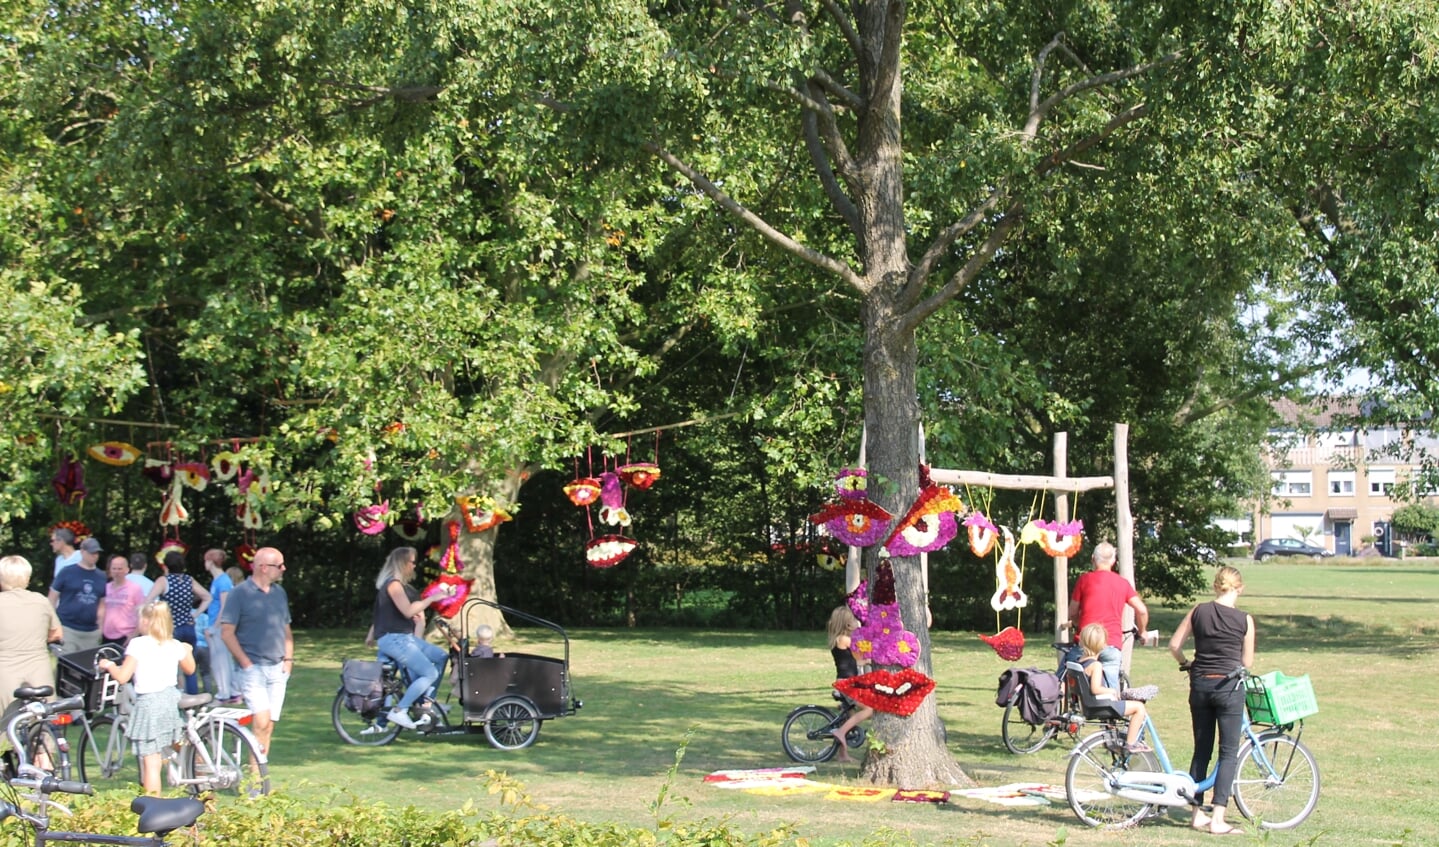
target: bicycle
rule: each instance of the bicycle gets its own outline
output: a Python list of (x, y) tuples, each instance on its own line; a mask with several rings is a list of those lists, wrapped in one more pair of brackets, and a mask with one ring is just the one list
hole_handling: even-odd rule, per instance
[[(1005, 746), (1011, 753), (1022, 755), (1035, 753), (1044, 747), (1061, 732), (1068, 734), (1076, 743), (1086, 720), (1070, 673), (1059, 674), (1060, 695), (1057, 712), (1038, 723), (1031, 723), (1024, 718), (1020, 704), (1024, 692), (1018, 684), (1003, 712), (1001, 727), (1001, 737)], [(1129, 687), (1130, 681), (1126, 671), (1120, 670), (1120, 690)], [(1062, 654), (1072, 646), (1066, 642), (1053, 642), (1052, 647)], [(1126, 637), (1131, 637), (1136, 630), (1126, 631)]]
[[(1106, 727), (1082, 740), (1072, 753), (1065, 777), (1066, 798), (1077, 817), (1089, 826), (1121, 830), (1135, 825), (1155, 811), (1155, 807), (1193, 807), (1200, 792), (1211, 790), (1217, 779), (1217, 765), (1203, 781), (1195, 782), (1188, 773), (1174, 770), (1155, 725), (1147, 716), (1140, 738), (1147, 738), (1153, 752), (1124, 753), (1124, 720), (1101, 717)], [(1232, 793), (1240, 813), (1263, 829), (1290, 829), (1305, 820), (1316, 806), (1320, 791), (1320, 774), (1316, 759), (1301, 740), (1303, 720), (1257, 729), (1246, 709), (1242, 730), (1245, 737), (1239, 749), (1239, 766)], [(1246, 685), (1247, 673), (1241, 668), (1233, 674), (1237, 685)], [(1086, 711), (1094, 711), (1090, 699), (1085, 698)], [(1298, 726), (1298, 734), (1290, 735), (1292, 728)]]
[[(344, 680), (332, 703), (331, 715), (333, 727), (345, 742), (359, 746), (382, 746), (394, 741), (403, 727), (386, 719), (387, 713), (403, 696), (410, 683), (408, 674), (393, 660), (386, 658), (377, 662), (351, 660), (346, 662), (346, 668), (364, 666), (362, 673), (373, 673), (372, 665), (379, 665), (378, 688), (362, 694), (350, 693)], [(451, 731), (446, 710), (429, 697), (412, 705), (410, 713), (420, 734)], [(375, 683), (372, 677), (368, 682)]]
[(11, 800), (0, 800), (0, 822), (13, 816), (28, 824), (34, 833), (33, 847), (44, 847), (51, 842), (108, 845), (116, 847), (167, 847), (166, 837), (175, 830), (194, 825), (205, 810), (205, 804), (192, 798), (176, 798), (136, 797), (131, 804), (131, 810), (138, 815), (138, 836), (112, 835), (51, 830), (49, 809), (53, 806), (68, 814), (68, 809), (50, 797), (51, 793), (93, 794), (93, 787), (87, 783), (57, 780), (32, 768), (23, 776), (18, 776), (7, 783), (16, 802), (20, 799), (14, 788), (30, 788), (33, 792), (29, 797), (37, 802), (37, 812), (28, 812)]
[[(238, 794), (243, 790), (250, 796), (268, 794), (270, 789), (267, 758), (253, 735), (246, 727), (252, 716), (251, 711), (242, 708), (210, 706), (214, 695), (204, 693), (179, 697), (179, 708), (185, 715), (183, 738), (178, 748), (166, 752), (163, 771), (170, 786), (184, 788), (192, 797), (204, 792)], [(92, 717), (81, 709), (73, 724), (80, 729), (79, 772), (82, 780), (115, 780), (127, 769), (126, 760), (133, 744), (127, 739), (129, 720), (129, 686), (123, 686), (113, 699), (114, 708)], [(139, 781), (139, 757), (134, 757), (133, 774)], [(98, 653), (94, 660), (97, 666), (100, 658), (114, 658)]]
[(5, 734), (9, 742), (9, 747), (0, 760), (0, 768), (7, 779), (20, 773), (25, 767), (33, 765), (45, 772), (67, 780), (72, 773), (69, 746), (62, 729), (71, 722), (73, 712), (82, 706), (81, 698), (76, 697), (50, 702), (46, 700), (55, 693), (51, 686), (22, 686), (14, 691), (15, 700), (10, 707), (10, 713), (5, 722)]
[[(785, 721), (782, 732), (782, 745), (787, 755), (794, 761), (809, 764), (815, 764), (829, 761), (839, 752), (840, 742), (832, 733), (844, 724), (853, 713), (857, 704), (835, 691), (832, 696), (841, 704), (837, 711), (824, 706), (813, 704), (798, 707), (789, 713)], [(846, 733), (845, 743), (848, 748), (856, 748), (864, 745), (868, 732), (861, 726), (855, 726)]]

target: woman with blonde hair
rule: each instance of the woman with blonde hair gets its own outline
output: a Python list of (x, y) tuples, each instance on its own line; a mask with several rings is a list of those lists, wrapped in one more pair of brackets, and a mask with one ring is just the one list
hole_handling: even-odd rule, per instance
[[(1242, 671), (1252, 666), (1255, 653), (1256, 632), (1253, 617), (1235, 606), (1244, 586), (1240, 571), (1225, 565), (1219, 569), (1212, 584), (1216, 599), (1194, 606), (1181, 621), (1169, 643), (1170, 653), (1190, 675), (1189, 701), (1195, 746), (1189, 773), (1197, 782), (1206, 778), (1218, 733), (1218, 769), (1212, 797), (1212, 810), (1205, 814), (1202, 791), (1197, 798), (1191, 826), (1213, 834), (1229, 834), (1241, 831), (1224, 820), (1237, 770), (1245, 706), (1245, 695)], [(1194, 660), (1186, 660), (1182, 647), (1192, 632), (1194, 639)]]
[[(860, 622), (846, 604), (838, 607), (831, 614), (827, 627), (829, 648), (836, 667), (836, 680), (845, 679), (860, 675), (862, 669), (852, 649), (852, 632), (860, 627)], [(840, 746), (836, 761), (851, 762), (846, 741), (847, 733), (860, 723), (872, 716), (874, 711), (871, 707), (854, 704), (854, 711), (842, 726), (832, 731)]]
[(63, 630), (53, 606), (46, 596), (28, 589), (33, 567), (24, 557), (11, 555), (0, 558), (0, 711), (5, 710), (13, 700), (13, 691), (22, 686), (54, 686), (53, 662), (47, 644), (63, 641)]
[[(424, 641), (425, 611), (441, 597), (437, 594), (422, 598), (411, 584), (416, 572), (418, 553), (414, 547), (397, 547), (391, 552), (376, 579), (377, 592), (373, 614), (373, 622), (365, 643), (377, 645), (379, 653), (393, 660), (408, 672), (411, 682), (400, 699), (386, 716), (389, 721), (412, 730), (422, 725), (409, 715), (410, 707), (423, 698), (434, 697), (434, 687), (443, 676), (448, 654), (444, 649)], [(426, 713), (420, 720), (427, 723), (430, 716)]]
[(176, 684), (177, 673), (194, 674), (196, 666), (192, 645), (175, 638), (173, 619), (169, 605), (163, 601), (153, 601), (140, 608), (138, 634), (127, 645), (123, 663), (119, 665), (108, 659), (101, 659), (96, 666), (122, 684), (133, 680), (135, 699), (127, 736), (134, 745), (141, 762), (141, 783), (146, 795), (160, 795), (162, 755), (166, 748), (178, 744), (183, 736), (184, 720), (178, 709), (180, 692)]

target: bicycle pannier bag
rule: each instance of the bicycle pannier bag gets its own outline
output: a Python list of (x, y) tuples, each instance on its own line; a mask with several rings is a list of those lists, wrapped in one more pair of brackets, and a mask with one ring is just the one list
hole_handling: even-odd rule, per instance
[(342, 687), (346, 694), (346, 706), (352, 711), (362, 714), (370, 714), (380, 709), (383, 703), (382, 665), (378, 661), (349, 659), (345, 661), (342, 667)]
[(1023, 691), (1019, 702), (1020, 714), (1027, 723), (1037, 725), (1058, 715), (1062, 689), (1058, 676), (1051, 672), (1030, 668), (1027, 672)]

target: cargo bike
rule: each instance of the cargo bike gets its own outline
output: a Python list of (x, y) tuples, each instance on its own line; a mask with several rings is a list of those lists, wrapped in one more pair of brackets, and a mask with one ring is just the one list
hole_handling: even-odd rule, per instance
[[(442, 619), (437, 622), (450, 640), (454, 706), (431, 701), (412, 705), (410, 717), (417, 723), (414, 732), (425, 737), (482, 732), (493, 747), (505, 750), (519, 750), (534, 744), (544, 721), (574, 715), (584, 704), (572, 695), (569, 670), (570, 641), (564, 628), (553, 622), (492, 601), (474, 597), (461, 614), (461, 633), (457, 634)], [(385, 718), (410, 684), (406, 672), (384, 656), (379, 660), (346, 659), (341, 674), (341, 685), (332, 704), (332, 725), (345, 742), (361, 746), (380, 746), (392, 742), (403, 728)], [(563, 658), (508, 651), (489, 658), (470, 657), (471, 614), (482, 605), (497, 609), (510, 618), (530, 622), (555, 634), (563, 646)]]

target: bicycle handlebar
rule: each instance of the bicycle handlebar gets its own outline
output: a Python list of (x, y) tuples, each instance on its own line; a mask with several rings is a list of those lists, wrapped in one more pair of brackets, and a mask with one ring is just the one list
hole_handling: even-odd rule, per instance
[(61, 700), (49, 701), (33, 701), (26, 704), (24, 708), (31, 714), (37, 717), (46, 718), (62, 712), (76, 711), (85, 709), (85, 700), (83, 696), (78, 695)]
[(26, 765), (21, 768), (22, 776), (12, 779), (11, 784), (18, 787), (33, 789), (42, 794), (61, 793), (81, 795), (94, 795), (94, 787), (88, 782), (56, 779), (33, 765)]

